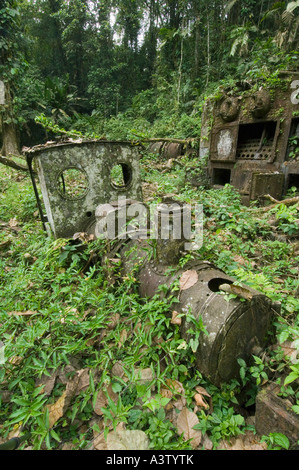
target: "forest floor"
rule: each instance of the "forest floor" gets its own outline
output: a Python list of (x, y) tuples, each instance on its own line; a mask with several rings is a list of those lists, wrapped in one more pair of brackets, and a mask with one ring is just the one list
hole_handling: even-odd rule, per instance
[[(76, 244), (63, 239), (55, 240), (43, 233), (29, 176), (1, 166), (0, 171), (0, 343), (0, 443), (29, 430), (31, 435), (21, 448), (40, 449), (154, 449), (159, 450), (208, 449), (287, 449), (291, 447), (284, 433), (275, 432), (263, 437), (256, 434), (254, 418), (256, 394), (271, 381), (280, 384), (280, 395), (287, 400), (294, 413), (299, 413), (298, 393), (299, 305), (298, 267), (299, 253), (298, 222), (298, 204), (290, 204), (267, 202), (268, 206), (255, 202), (248, 208), (241, 204), (239, 194), (229, 185), (217, 190), (205, 186), (204, 170), (194, 158), (181, 157), (176, 161), (160, 161), (156, 156), (145, 153), (141, 162), (144, 202), (160, 202), (165, 195), (190, 204), (203, 204), (204, 220), (203, 246), (194, 254), (187, 253), (180, 261), (181, 267), (194, 256), (209, 261), (239, 281), (259, 290), (281, 305), (281, 313), (274, 318), (275, 340), (267, 352), (267, 360), (255, 356), (252, 364), (240, 364), (240, 378), (218, 388), (205, 379), (195, 366), (196, 348), (185, 343), (180, 335), (180, 325), (171, 314), (170, 302), (157, 297), (145, 303), (140, 299), (134, 274), (122, 277), (119, 264), (104, 266), (99, 262), (88, 263), (93, 255), (100, 259), (105, 249), (103, 241), (82, 239)], [(296, 197), (295, 188), (287, 197)]]

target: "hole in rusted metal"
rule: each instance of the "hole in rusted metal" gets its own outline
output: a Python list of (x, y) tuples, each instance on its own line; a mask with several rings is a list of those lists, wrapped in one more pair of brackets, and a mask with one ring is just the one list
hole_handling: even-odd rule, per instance
[(83, 197), (86, 193), (88, 189), (88, 180), (87, 176), (83, 170), (73, 167), (75, 168), (68, 168), (62, 171), (59, 176), (58, 181), (58, 186), (60, 194), (66, 198), (71, 200), (76, 199)]
[(113, 166), (110, 173), (111, 181), (112, 185), (116, 188), (118, 189), (128, 187), (132, 179), (132, 170), (130, 166), (128, 164), (124, 163), (120, 163)]
[(246, 160), (251, 159), (257, 159), (266, 160), (270, 156), (274, 140), (277, 123), (274, 121), (269, 121), (267, 122), (246, 124), (242, 124), (239, 126), (239, 130), (237, 148), (237, 158)]
[(215, 168), (213, 170), (213, 184), (218, 185), (224, 186), (226, 184), (230, 184), (231, 174), (231, 169)]
[(289, 174), (288, 179), (287, 189), (289, 190), (290, 189), (293, 187), (296, 187), (298, 191), (299, 189), (299, 174)]
[(233, 282), (227, 279), (221, 278), (212, 278), (208, 283), (208, 288), (213, 292), (219, 292), (219, 287), (223, 284), (233, 284)]

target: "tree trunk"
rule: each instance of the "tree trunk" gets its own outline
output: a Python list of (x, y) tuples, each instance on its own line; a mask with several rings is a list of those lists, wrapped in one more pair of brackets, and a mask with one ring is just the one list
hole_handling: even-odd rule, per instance
[(207, 87), (209, 82), (210, 66), (211, 59), (210, 50), (210, 23), (209, 12), (207, 12), (207, 67), (206, 80), (206, 84), (205, 86)]
[(1, 155), (5, 156), (14, 155), (20, 155), (19, 147), (17, 129), (15, 124), (13, 120), (13, 113), (12, 98), (9, 84), (7, 82), (5, 85), (5, 104), (3, 105), (3, 109), (1, 117), (2, 144)]
[(200, 23), (200, 19), (199, 15), (196, 19), (195, 28), (195, 34), (194, 53), (194, 79), (197, 79), (199, 74), (199, 58), (200, 38), (200, 29), (199, 25)]

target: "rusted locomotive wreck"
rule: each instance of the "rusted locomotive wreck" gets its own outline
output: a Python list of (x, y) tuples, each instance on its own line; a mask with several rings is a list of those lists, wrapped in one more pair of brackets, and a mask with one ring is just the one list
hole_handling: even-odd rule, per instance
[(296, 88), (299, 92), (299, 73), (290, 76), (286, 74), (280, 77), (279, 85), (271, 89), (262, 86), (258, 89), (253, 88), (223, 91), (222, 95), (215, 100), (207, 100), (203, 111), (200, 148), (200, 156), (209, 155), (208, 170), (211, 185), (216, 188), (231, 183), (240, 193), (243, 204), (248, 204), (250, 200), (255, 200), (267, 193), (279, 200), (293, 186), (299, 187), (299, 107)]
[[(141, 298), (151, 298), (158, 293), (167, 296), (172, 294), (172, 287), (184, 277), (188, 283), (180, 290), (179, 303), (175, 305), (176, 312), (183, 315), (181, 330), (182, 337), (187, 343), (193, 335), (189, 332), (194, 329), (194, 321), (201, 320), (207, 332), (199, 335), (199, 344), (196, 365), (203, 375), (217, 386), (239, 376), (238, 357), (250, 362), (252, 354), (259, 355), (271, 341), (273, 315), (280, 311), (280, 303), (274, 303), (263, 294), (246, 286), (235, 286), (235, 280), (209, 262), (200, 259), (190, 262), (183, 268), (179, 268), (179, 260), (189, 240), (183, 236), (176, 238), (172, 236), (172, 227), (182, 225), (186, 206), (169, 202), (158, 204), (157, 214), (158, 237), (155, 241), (155, 249), (152, 251), (152, 240), (147, 239), (142, 232), (140, 238), (134, 234), (133, 238), (128, 231), (126, 238), (111, 253), (112, 259), (117, 253), (122, 261), (122, 269), (124, 274), (134, 271), (139, 283), (139, 291)], [(104, 216), (109, 224), (109, 218), (116, 219), (118, 212), (124, 211), (124, 204), (113, 204), (106, 213), (106, 205), (98, 207), (99, 221)], [(163, 225), (161, 221), (164, 217), (170, 230), (167, 239), (162, 236)], [(237, 292), (237, 297), (226, 300), (223, 294)], [(125, 202), (128, 210), (136, 203), (130, 200)]]
[[(234, 286), (235, 281), (210, 263), (199, 259), (183, 269), (178, 269), (178, 262), (185, 244), (188, 240), (184, 234), (174, 237), (171, 228), (184, 217), (185, 206), (164, 203), (157, 207), (158, 235), (155, 241), (156, 249), (152, 250), (152, 240), (146, 237), (144, 231), (138, 229), (133, 237), (127, 233), (121, 238), (117, 251), (122, 261), (122, 268), (126, 273), (138, 267), (137, 273), (140, 295), (144, 298), (153, 296), (158, 293), (161, 286), (166, 286), (166, 291), (171, 292), (171, 287), (187, 271), (192, 272), (194, 283), (181, 291), (176, 311), (185, 315), (181, 332), (186, 343), (189, 339), (190, 315), (197, 321), (201, 317), (207, 333), (199, 336), (199, 346), (197, 352), (197, 368), (217, 386), (239, 375), (238, 357), (249, 361), (253, 354), (257, 354), (269, 344), (273, 316), (280, 308), (264, 295), (246, 286)], [(128, 212), (134, 220), (134, 205), (142, 200), (138, 147), (128, 143), (91, 141), (79, 143), (73, 142), (39, 146), (28, 151), (27, 160), (43, 224), (57, 238), (72, 238), (75, 232), (86, 232), (97, 236), (98, 223), (103, 227), (103, 216), (107, 224), (111, 220), (123, 220), (126, 228)], [(168, 237), (162, 237), (159, 228), (159, 221), (164, 213), (168, 217), (167, 224), (170, 230)], [(238, 297), (225, 300), (224, 291), (237, 287)], [(38, 174), (43, 202), (41, 200), (33, 171), (33, 161)], [(123, 226), (117, 226), (116, 237), (123, 232)], [(114, 174), (115, 166), (119, 171), (116, 178)], [(113, 250), (111, 257), (116, 256)]]

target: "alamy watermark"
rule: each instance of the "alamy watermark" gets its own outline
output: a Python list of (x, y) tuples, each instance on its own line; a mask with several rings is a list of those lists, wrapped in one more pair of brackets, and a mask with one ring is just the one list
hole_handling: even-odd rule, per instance
[(98, 206), (95, 212), (96, 221), (95, 234), (97, 238), (113, 240), (114, 239), (148, 239), (179, 240), (184, 241), (184, 250), (187, 251), (200, 249), (203, 243), (203, 204), (197, 204), (193, 205), (184, 203), (183, 204), (174, 202), (168, 203), (152, 204), (148, 206), (140, 202), (134, 202), (126, 205), (126, 198), (119, 198), (116, 204), (103, 204)]

